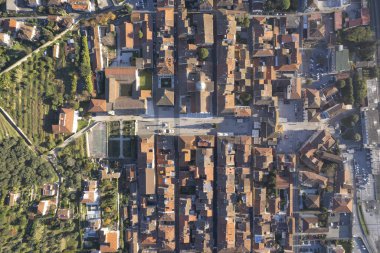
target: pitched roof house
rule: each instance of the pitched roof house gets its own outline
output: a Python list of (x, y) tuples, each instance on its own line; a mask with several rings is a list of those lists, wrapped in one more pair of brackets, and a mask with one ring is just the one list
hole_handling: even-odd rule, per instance
[(112, 231), (107, 228), (103, 228), (101, 229), (100, 230), (99, 240), (100, 242), (100, 252), (104, 253), (107, 252), (117, 252), (119, 248), (119, 236), (120, 232), (118, 230), (116, 231)]
[(107, 104), (106, 100), (102, 99), (91, 99), (90, 102), (89, 108), (88, 112), (93, 113), (102, 113), (107, 112)]
[(72, 109), (66, 108), (61, 108), (59, 112), (59, 120), (57, 125), (52, 125), (52, 130), (54, 134), (68, 134), (75, 133), (77, 130), (78, 126), (77, 122), (78, 116), (77, 112)]

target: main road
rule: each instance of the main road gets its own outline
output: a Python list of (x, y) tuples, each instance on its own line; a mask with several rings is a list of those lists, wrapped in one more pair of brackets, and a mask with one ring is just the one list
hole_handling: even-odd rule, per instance
[(353, 222), (352, 227), (353, 225), (352, 232), (354, 237), (358, 237), (363, 239), (363, 242), (369, 252), (371, 252), (375, 253), (376, 252), (372, 250), (372, 246), (368, 240), (368, 239), (360, 222), (359, 217), (359, 213), (357, 199), (356, 183), (355, 176), (355, 168), (353, 159), (353, 155), (348, 153), (344, 153), (343, 156), (347, 158), (347, 163), (350, 168), (351, 176), (353, 180), (353, 200), (354, 198), (353, 205), (353, 209), (352, 207), (353, 213)]

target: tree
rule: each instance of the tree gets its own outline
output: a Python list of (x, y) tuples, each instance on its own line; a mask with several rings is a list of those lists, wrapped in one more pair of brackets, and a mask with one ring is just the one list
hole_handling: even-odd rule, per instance
[(281, 3), (281, 8), (284, 10), (288, 10), (290, 6), (290, 0), (282, 0)]
[(199, 59), (203, 61), (207, 59), (209, 55), (209, 52), (207, 48), (200, 48), (198, 51), (198, 55)]
[(337, 87), (340, 89), (342, 89), (346, 86), (346, 82), (343, 80), (339, 80), (337, 83)]
[(85, 81), (85, 85), (86, 91), (88, 91), (90, 94), (91, 95), (93, 91), (93, 85), (92, 76), (90, 75), (86, 77)]
[(132, 5), (126, 4), (124, 4), (124, 8), (127, 14), (131, 14), (133, 9), (131, 6)]
[(138, 34), (139, 39), (142, 39), (144, 34), (142, 34), (144, 33), (140, 30)]
[(351, 117), (352, 122), (354, 122), (356, 124), (359, 120), (359, 115), (357, 114), (353, 114)]
[(362, 139), (360, 134), (359, 133), (355, 133), (354, 138), (355, 141), (358, 142), (362, 140), (360, 139)]
[(237, 19), (237, 21), (240, 26), (245, 26), (243, 27), (248, 28), (250, 24), (250, 21), (248, 16), (246, 15), (243, 16), (245, 17), (239, 16)]
[(46, 41), (50, 41), (54, 39), (54, 36), (52, 32), (45, 28), (42, 28), (42, 34)]
[(0, 190), (10, 190), (17, 189), (22, 186), (23, 188), (31, 187), (37, 184), (42, 184), (54, 179), (54, 172), (51, 166), (35, 155), (26, 145), (22, 140), (14, 138), (10, 138), (6, 139), (3, 139), (0, 145)]
[(17, 83), (21, 83), (21, 82), (23, 78), (24, 73), (22, 68), (18, 67), (18, 69), (17, 67), (13, 73), (13, 78), (14, 78), (13, 80)]
[(2, 89), (6, 90), (10, 87), (11, 83), (11, 78), (9, 72), (4, 73), (1, 77), (0, 82), (0, 89)]
[(250, 21), (248, 16), (244, 16), (243, 25), (245, 28), (249, 28), (250, 24)]
[(87, 40), (87, 36), (83, 36), (82, 39), (81, 58), (82, 62), (81, 63), (80, 71), (81, 73), (81, 77), (84, 79), (88, 76), (92, 74), (91, 71), (90, 59), (88, 45)]
[(75, 96), (75, 95), (77, 91), (77, 76), (75, 73), (73, 76), (72, 74), (71, 85), (71, 95), (74, 96)]
[(346, 79), (346, 84), (345, 86), (341, 91), (343, 98), (343, 102), (346, 104), (354, 104), (354, 96), (352, 80), (353, 79), (350, 78)]
[(346, 30), (343, 35), (343, 39), (347, 42), (351, 43), (355, 43), (367, 41), (372, 41), (373, 39), (373, 33), (370, 27), (359, 26), (354, 28)]
[(355, 104), (356, 106), (360, 106), (364, 105), (365, 99), (367, 95), (367, 86), (364, 80), (363, 80), (359, 78), (359, 74), (356, 72), (355, 71), (353, 82), (354, 82), (353, 91), (354, 96), (355, 100)]

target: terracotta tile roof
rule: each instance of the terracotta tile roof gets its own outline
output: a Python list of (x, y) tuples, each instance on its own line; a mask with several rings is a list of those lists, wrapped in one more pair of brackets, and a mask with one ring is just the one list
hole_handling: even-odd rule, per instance
[(274, 55), (272, 50), (264, 49), (261, 49), (257, 50), (255, 53), (254, 51), (253, 57), (269, 57)]
[(289, 188), (289, 178), (281, 176), (277, 174), (276, 175), (276, 188), (279, 189), (285, 189)]
[(117, 252), (119, 247), (119, 231), (109, 231), (105, 229), (101, 229), (100, 232), (101, 232), (100, 241), (100, 250), (102, 253), (105, 252)]
[(238, 106), (234, 108), (234, 113), (235, 117), (251, 117), (252, 113), (252, 111), (250, 107), (248, 106)]
[(91, 99), (89, 108), (88, 112), (94, 113), (99, 112), (107, 112), (107, 109), (106, 100), (102, 99)]
[(299, 65), (297, 64), (287, 64), (280, 66), (278, 69), (278, 71), (285, 72), (293, 72), (298, 70), (299, 69)]
[(321, 196), (317, 195), (306, 194), (305, 200), (305, 204), (307, 208), (312, 209), (316, 209), (320, 208), (320, 197)]
[(310, 108), (319, 109), (321, 105), (321, 101), (320, 94), (319, 90), (315, 89), (311, 89), (309, 88), (305, 90), (305, 97), (307, 100), (307, 107)]
[(257, 156), (273, 156), (273, 149), (271, 148), (267, 148), (255, 147), (254, 150), (254, 155)]
[(38, 205), (37, 209), (37, 213), (41, 215), (46, 215), (46, 214), (49, 210), (50, 204), (50, 200), (41, 200)]
[(71, 218), (71, 214), (70, 209), (58, 209), (57, 213), (57, 217), (62, 220), (66, 220)]
[(158, 106), (174, 106), (174, 92), (170, 90), (165, 89), (159, 93), (161, 93), (161, 96), (159, 100), (156, 104)]
[(15, 19), (9, 19), (7, 22), (8, 28), (9, 30), (14, 31), (19, 28), (20, 23)]
[(133, 24), (128, 22), (125, 22), (121, 25), (120, 30), (120, 43), (122, 48), (126, 48), (133, 49), (134, 47), (134, 28)]
[(197, 45), (198, 44), (213, 44), (214, 42), (214, 38), (213, 19), (213, 15), (209, 14), (202, 13), (198, 14), (194, 14), (194, 23), (195, 21), (197, 27), (197, 31), (195, 36)]
[(343, 28), (343, 24), (342, 11), (335, 11), (334, 14), (334, 28), (335, 30), (339, 30)]
[(353, 205), (352, 198), (350, 197), (338, 195), (333, 198), (332, 209), (332, 211), (336, 213), (351, 213), (352, 211)]
[(136, 71), (136, 67), (130, 66), (132, 67), (110, 67), (105, 69), (105, 73), (106, 77), (117, 76), (124, 76), (126, 75), (135, 76)]
[(52, 128), (53, 133), (56, 134), (64, 133), (65, 134), (69, 134), (73, 133), (74, 127), (74, 116), (75, 112), (73, 109), (65, 108), (61, 108), (60, 112), (59, 113), (59, 121), (57, 125), (53, 125)]
[(90, 10), (90, 1), (88, 0), (68, 0), (68, 2), (71, 6), (73, 10), (80, 11), (86, 11)]
[(325, 177), (320, 175), (313, 172), (307, 171), (300, 171), (300, 176), (301, 184), (310, 187), (317, 187), (321, 186), (322, 188), (327, 186), (327, 184), (328, 178)]
[(93, 50), (96, 52), (94, 53), (95, 59), (95, 63), (93, 67), (94, 67), (95, 71), (99, 71), (103, 69), (103, 60), (101, 44), (100, 39), (100, 30), (99, 26), (95, 26), (92, 28), (93, 32), (93, 41), (94, 45)]
[(36, 34), (36, 30), (37, 30), (36, 26), (34, 26), (22, 24), (20, 27), (20, 33), (18, 35), (20, 38), (28, 40), (33, 40), (35, 38)]
[(143, 172), (142, 175), (140, 182), (142, 191), (141, 194), (147, 195), (156, 193), (156, 185), (155, 178), (156, 178), (154, 169), (146, 168), (141, 172)]

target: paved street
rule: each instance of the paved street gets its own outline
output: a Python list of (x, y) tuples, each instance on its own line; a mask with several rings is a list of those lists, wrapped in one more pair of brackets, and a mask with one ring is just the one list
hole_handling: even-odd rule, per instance
[[(352, 178), (354, 179), (353, 184), (354, 188), (353, 191), (354, 195), (353, 210), (353, 224), (352, 233), (355, 238), (358, 237), (362, 239), (357, 239), (355, 240), (357, 241), (354, 252), (366, 252), (360, 243), (361, 240), (365, 246), (366, 249), (375, 249), (375, 246), (372, 241), (370, 241), (368, 237), (365, 235), (364, 231), (361, 226), (359, 219), (358, 209), (357, 204), (358, 206), (358, 195), (356, 181), (355, 166), (354, 155), (352, 154), (347, 153), (343, 153), (343, 155), (347, 160), (347, 164), (352, 174)], [(373, 252), (377, 252), (375, 251), (370, 251)]]

